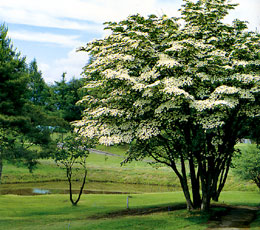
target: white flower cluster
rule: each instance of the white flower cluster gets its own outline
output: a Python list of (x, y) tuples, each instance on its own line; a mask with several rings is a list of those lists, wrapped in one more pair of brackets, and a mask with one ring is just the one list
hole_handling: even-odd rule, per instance
[(184, 90), (179, 88), (175, 86), (169, 86), (171, 85), (167, 86), (166, 84), (166, 86), (163, 90), (163, 92), (168, 94), (171, 95), (178, 96), (182, 96), (186, 99), (190, 100), (194, 100), (194, 97)]
[(192, 103), (192, 107), (196, 108), (197, 110), (201, 112), (201, 111), (209, 109), (214, 109), (218, 107), (234, 108), (239, 102), (239, 101), (235, 99), (217, 100), (207, 99), (205, 100), (199, 100), (195, 101)]
[(121, 117), (123, 115), (123, 111), (117, 109), (113, 109), (105, 107), (100, 107), (102, 108), (98, 108), (91, 112), (88, 112), (90, 116), (97, 118), (102, 116), (105, 115), (109, 115), (115, 117)]
[(91, 81), (87, 82), (87, 84), (82, 88), (95, 88), (99, 87), (103, 85), (103, 81)]
[(102, 74), (103, 74), (105, 78), (110, 79), (116, 79), (128, 82), (133, 84), (136, 83), (136, 79), (133, 77), (132, 77), (129, 75), (127, 70), (123, 69), (117, 70), (108, 69), (102, 72)]
[(85, 103), (92, 104), (99, 102), (98, 101), (98, 99), (92, 96), (88, 95), (85, 96), (80, 100), (76, 103), (77, 105)]
[(202, 125), (203, 129), (207, 129), (205, 130), (211, 129), (218, 128), (224, 125), (225, 123), (226, 122), (222, 121), (220, 117), (219, 117), (213, 116), (215, 117), (205, 117), (201, 119), (199, 123)]
[(182, 42), (177, 41), (173, 41), (175, 42), (168, 43), (172, 46), (164, 51), (167, 51), (165, 52), (170, 51), (180, 51), (184, 49), (185, 47), (180, 43)]
[(159, 55), (159, 60), (157, 64), (158, 67), (163, 66), (167, 66), (165, 67), (171, 68), (175, 66), (180, 66), (180, 63), (174, 59), (164, 54), (160, 54), (162, 55)]
[(247, 61), (241, 60), (234, 60), (233, 63), (232, 67), (233, 65), (233, 67), (238, 66), (243, 66), (244, 67), (248, 65), (249, 63)]
[(245, 74), (240, 74), (238, 73), (233, 75), (229, 78), (232, 80), (237, 80), (243, 83), (247, 83), (247, 84), (251, 83), (260, 82), (260, 77), (259, 75)]
[(152, 79), (156, 79), (159, 75), (159, 71), (157, 71), (154, 67), (154, 69), (146, 71), (141, 74), (139, 78), (140, 78), (140, 80), (144, 81), (148, 81)]
[(235, 94), (239, 93), (240, 89), (235, 87), (231, 87), (224, 85), (220, 85), (222, 86), (217, 87), (213, 93), (211, 97), (212, 98), (213, 98), (217, 95), (223, 94), (228, 95)]
[(89, 120), (85, 118), (84, 118), (80, 121), (74, 122), (73, 125), (74, 125), (76, 130), (78, 130), (81, 135), (91, 138), (93, 138), (99, 135), (99, 129), (100, 125), (97, 121)]
[(160, 130), (158, 126), (160, 126), (159, 122), (154, 120), (155, 121), (148, 121), (145, 123), (140, 123), (136, 131), (136, 136), (141, 139), (145, 140), (150, 138), (154, 136), (157, 136), (160, 132)]

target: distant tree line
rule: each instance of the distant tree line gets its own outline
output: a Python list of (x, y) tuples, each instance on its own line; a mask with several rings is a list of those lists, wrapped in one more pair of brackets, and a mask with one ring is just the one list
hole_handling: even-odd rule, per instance
[(83, 86), (83, 80), (73, 78), (67, 83), (65, 77), (67, 73), (63, 73), (60, 81), (56, 81), (52, 84), (47, 84), (44, 80), (41, 72), (38, 68), (37, 62), (35, 59), (28, 64), (25, 57), (13, 47), (11, 40), (8, 36), (8, 30), (5, 25), (1, 25), (0, 28), (0, 183), (4, 161), (8, 161), (15, 164), (22, 165), (26, 165), (31, 171), (36, 165), (38, 159), (48, 157), (56, 146), (51, 137), (52, 131), (67, 131), (71, 129), (70, 122), (81, 118), (81, 107), (75, 104), (81, 97), (83, 91), (78, 89)]

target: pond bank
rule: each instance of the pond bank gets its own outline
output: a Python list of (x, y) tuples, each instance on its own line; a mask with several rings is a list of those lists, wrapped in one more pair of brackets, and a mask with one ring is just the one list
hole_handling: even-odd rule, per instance
[[(147, 193), (170, 192), (174, 191), (173, 186), (144, 185), (140, 184), (130, 184), (112, 183), (90, 182), (86, 182), (83, 193), (86, 194), (112, 194)], [(0, 194), (3, 195), (9, 194), (20, 195), (35, 195), (58, 194), (68, 194), (69, 192), (68, 187), (68, 183), (65, 181), (59, 181), (55, 182), (50, 182), (28, 183), (0, 184)], [(73, 182), (73, 193), (78, 193), (81, 183), (79, 182)]]

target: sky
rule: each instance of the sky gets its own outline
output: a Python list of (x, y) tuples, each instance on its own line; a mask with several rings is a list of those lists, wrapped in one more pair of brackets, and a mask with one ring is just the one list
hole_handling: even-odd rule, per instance
[[(0, 23), (5, 24), (8, 28), (8, 34), (12, 41), (14, 46), (27, 59), (27, 63), (31, 62), (34, 58), (37, 60), (38, 66), (46, 82), (51, 84), (55, 81), (60, 81), (63, 72), (67, 72), (66, 79), (69, 80), (73, 77), (77, 78), (81, 77), (82, 69), (88, 61), (88, 54), (85, 52), (75, 52), (78, 48), (95, 39), (104, 38), (109, 32), (104, 30), (103, 23), (107, 21), (119, 21), (124, 19), (130, 15), (139, 13), (144, 16), (152, 14), (159, 16), (165, 14), (169, 16), (179, 16), (178, 10), (183, 4), (183, 0), (0, 0)], [(248, 21), (249, 30), (256, 30), (260, 31), (260, 0), (229, 0), (233, 3), (241, 4), (227, 16), (226, 22), (231, 23), (233, 19), (238, 18), (238, 19)]]

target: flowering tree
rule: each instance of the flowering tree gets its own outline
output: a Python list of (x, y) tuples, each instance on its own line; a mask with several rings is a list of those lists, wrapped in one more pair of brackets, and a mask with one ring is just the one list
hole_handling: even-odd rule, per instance
[(209, 208), (211, 199), (217, 200), (226, 180), (237, 139), (245, 135), (243, 125), (249, 118), (259, 119), (260, 43), (260, 34), (246, 31), (246, 23), (238, 20), (234, 21), (232, 25), (225, 24), (221, 21), (235, 5), (229, 3), (225, 0), (200, 0), (196, 3), (186, 0), (181, 10), (182, 14), (181, 18), (156, 17), (152, 15), (147, 18), (137, 15), (131, 16), (121, 22), (107, 22), (107, 28), (113, 32), (104, 39), (95, 40), (80, 49), (92, 54), (92, 62), (85, 67), (86, 86), (88, 93), (79, 103), (87, 105), (82, 120), (75, 123), (82, 134), (92, 138), (97, 138), (101, 144), (111, 145), (121, 143), (129, 143), (130, 147), (127, 160), (138, 159), (150, 156), (157, 162), (167, 165), (173, 169), (180, 181), (186, 200), (188, 209), (200, 208), (205, 211)]

